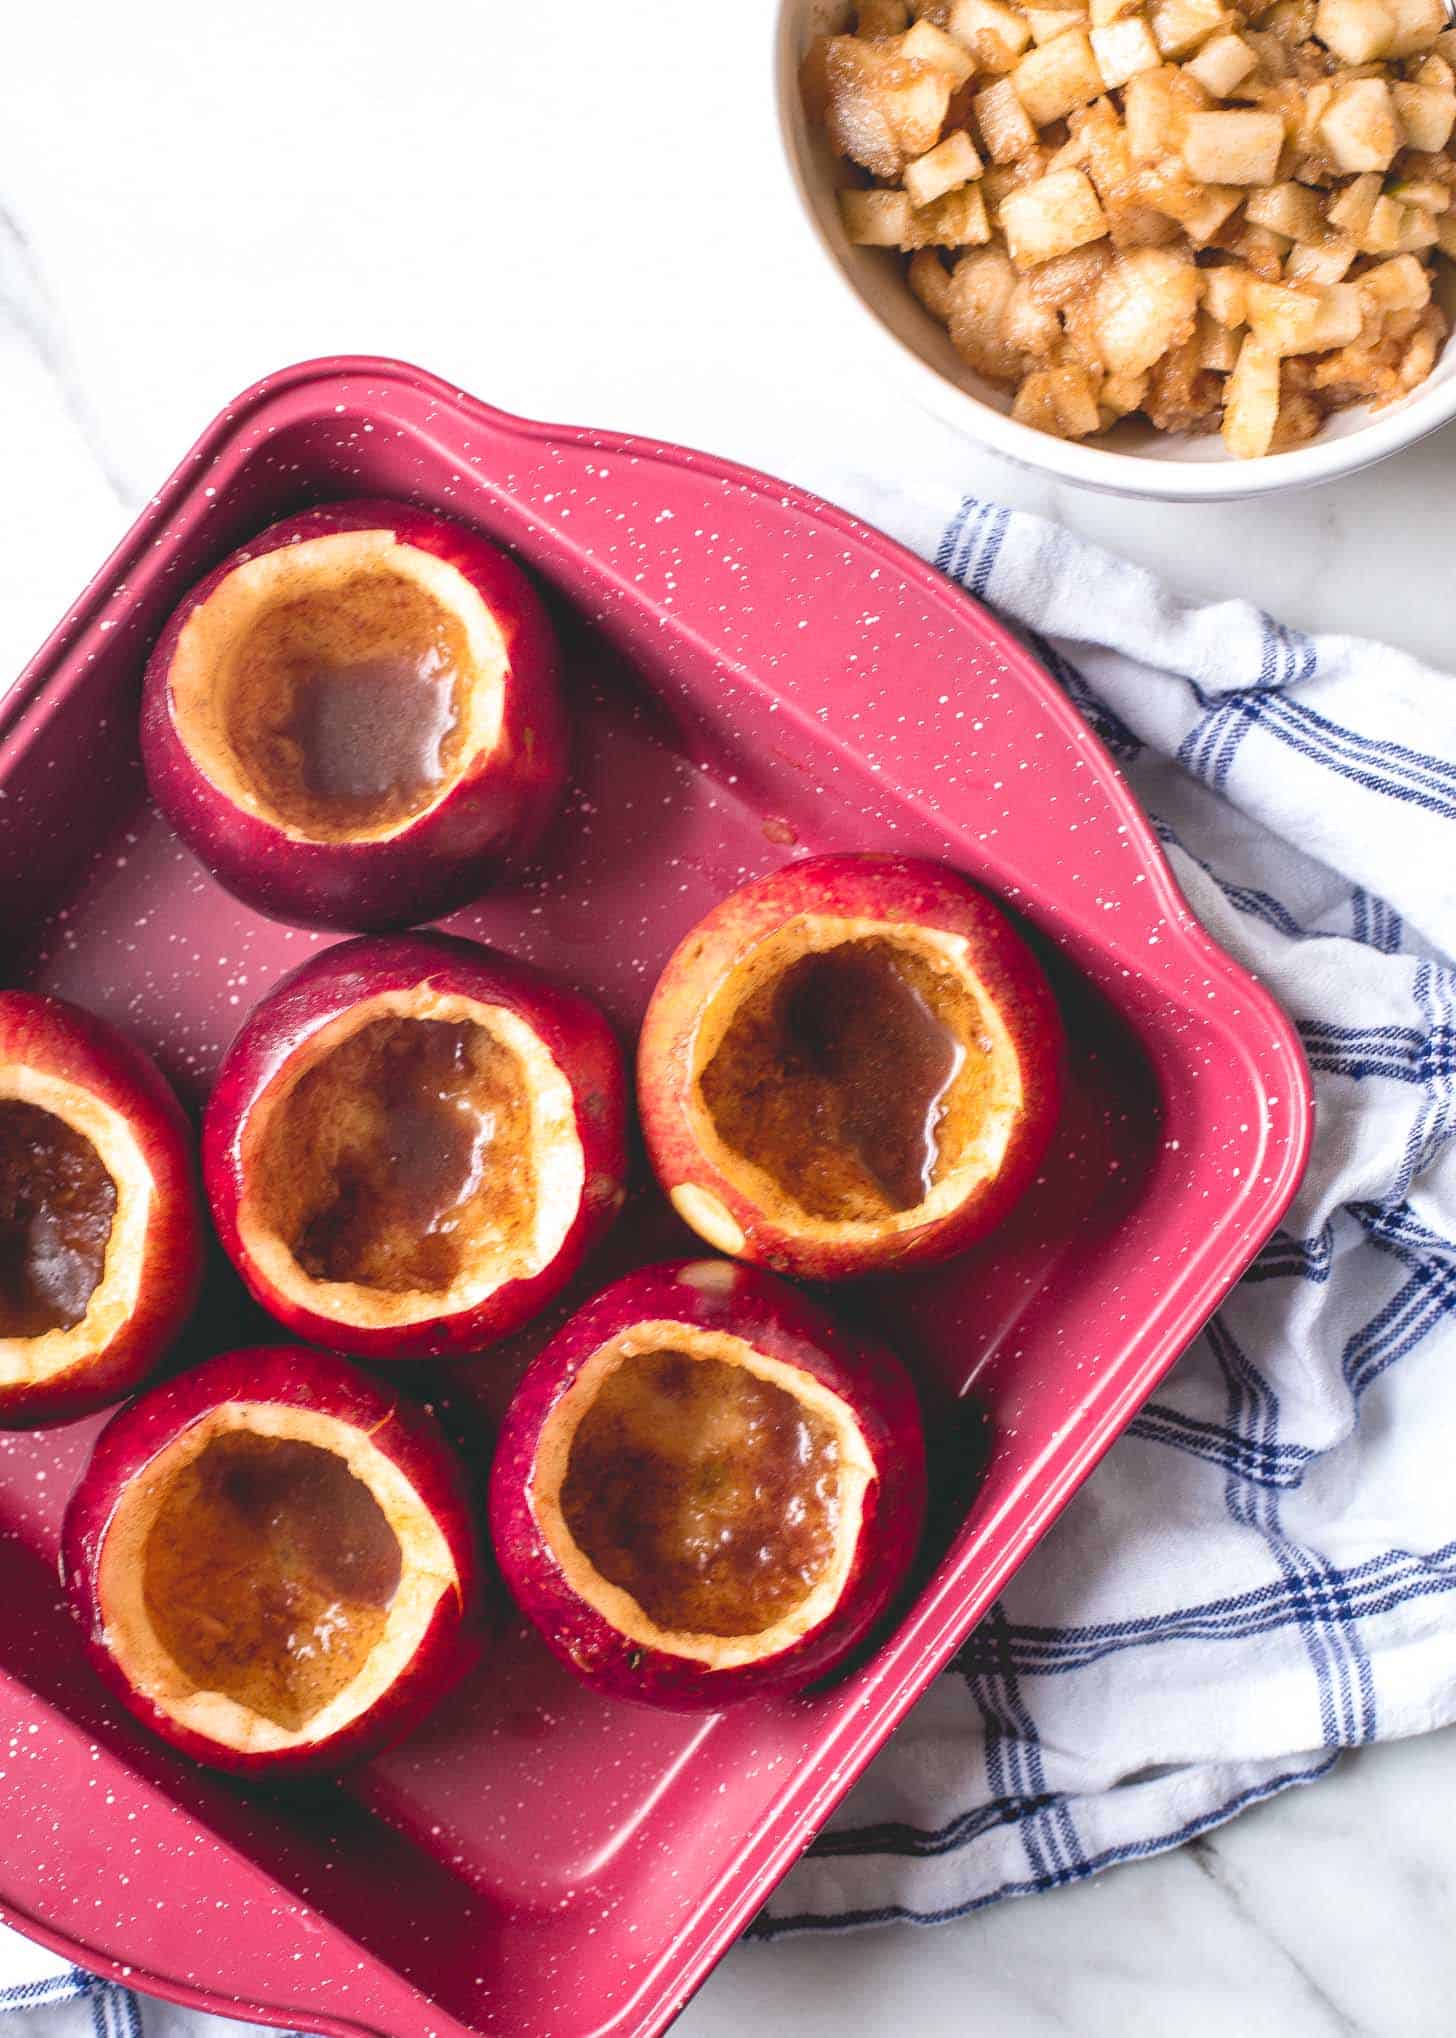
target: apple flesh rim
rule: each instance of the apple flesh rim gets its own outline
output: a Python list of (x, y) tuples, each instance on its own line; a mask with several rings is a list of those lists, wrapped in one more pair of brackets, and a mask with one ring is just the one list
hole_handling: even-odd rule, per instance
[(506, 1414), (490, 1478), (490, 1526), (499, 1568), (516, 1601), (566, 1667), (600, 1692), (667, 1708), (711, 1710), (770, 1689), (787, 1692), (826, 1676), (860, 1644), (901, 1586), (921, 1535), (925, 1504), (925, 1452), (917, 1396), (900, 1363), (770, 1275), (726, 1261), (695, 1261), (645, 1268), (609, 1286), (575, 1314), (530, 1367)]
[(835, 854), (800, 860), (746, 885), (715, 907), (679, 944), (654, 991), (640, 1036), (637, 1094), (653, 1166), (679, 1215), (716, 1249), (813, 1280), (889, 1272), (948, 1258), (1000, 1223), (1033, 1180), (1056, 1125), (1062, 1086), (1064, 1039), (1052, 992), (1036, 960), (998, 908), (964, 877), (937, 863), (893, 855)]
[(198, 1293), (203, 1255), (203, 1226), (190, 1131), (175, 1097), (149, 1057), (110, 1024), (65, 1001), (28, 991), (0, 991), (0, 1428), (25, 1428), (69, 1421), (123, 1397), (152, 1369), (187, 1319)]
[(68, 1508), (62, 1535), (62, 1578), (96, 1670), (141, 1723), (197, 1761), (245, 1774), (278, 1775), (340, 1768), (406, 1733), (454, 1683), (473, 1653), (478, 1565), (469, 1501), (458, 1463), (433, 1418), (340, 1359), (298, 1347), (259, 1347), (225, 1353), (147, 1393), (118, 1413), (104, 1429)]
[(528, 1321), (572, 1276), (626, 1199), (626, 1102), (621, 1058), (607, 1022), (588, 1000), (497, 951), (458, 938), (422, 933), (351, 940), (325, 950), (285, 978), (254, 1010), (226, 1055), (203, 1121), (204, 1178), (219, 1238), (256, 1299), (283, 1325), (311, 1341), (375, 1361), (474, 1353)]
[(558, 804), (565, 778), (567, 746), (555, 636), (539, 597), (519, 567), (479, 534), (450, 520), (396, 502), (360, 501), (317, 507), (270, 527), (208, 574), (173, 614), (147, 666), (140, 736), (150, 792), (176, 831), (224, 886), (261, 912), (299, 925), (367, 931), (436, 919), (482, 893), (502, 863), (525, 857)]

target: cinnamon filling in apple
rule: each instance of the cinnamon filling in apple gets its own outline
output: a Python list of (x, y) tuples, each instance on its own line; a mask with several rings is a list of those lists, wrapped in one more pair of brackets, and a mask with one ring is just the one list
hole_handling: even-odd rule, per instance
[(382, 530), (334, 533), (267, 551), (237, 565), (190, 615), (179, 636), (168, 679), (177, 731), (196, 763), (231, 799), (304, 841), (367, 841), (396, 835), (440, 801), (499, 736), (507, 655), (499, 624), (479, 594), (454, 566)]
[(84, 1318), (103, 1273), (117, 1205), (117, 1187), (90, 1140), (53, 1113), (31, 1103), (12, 1098), (0, 1100), (0, 1338), (29, 1339), (72, 1328)]
[(807, 1598), (834, 1558), (840, 1515), (840, 1447), (831, 1425), (787, 1390), (738, 1365), (666, 1348), (626, 1356), (607, 1376), (575, 1429), (560, 1494), (561, 1513), (574, 1541), (602, 1577), (629, 1594), (660, 1629), (724, 1637), (755, 1635), (779, 1623)]
[(154, 1633), (179, 1671), (199, 1690), (220, 1693), (289, 1733), (297, 1733), (358, 1675), (382, 1637), (401, 1575), (401, 1544), (373, 1493), (333, 1451), (302, 1441), (231, 1429), (216, 1436), (172, 1477), (151, 1523), (142, 1558), (144, 1602)]
[(465, 736), (459, 709), (461, 675), (467, 663), (462, 626), (430, 594), (402, 576), (379, 572), (356, 575), (326, 593), (305, 592), (264, 612), (237, 650), (229, 712), (229, 738), (257, 795), (275, 815), (311, 835), (403, 821), (428, 805), (450, 773)]
[(372, 1020), (308, 1068), (271, 1118), (255, 1162), (276, 1228), (304, 1273), (314, 1281), (348, 1283), (396, 1294), (447, 1291), (475, 1257), (516, 1249), (532, 1230), (537, 1196), (528, 1076), (515, 1055), (486, 1027), (467, 1021), (391, 1017)]
[(877, 933), (790, 955), (753, 984), (734, 1012), (700, 1076), (701, 1099), (723, 1145), (767, 1176), (780, 1193), (811, 1218), (833, 1222), (871, 1222), (920, 1207), (958, 1159), (994, 1106), (1000, 1078), (980, 1003), (964, 978), (906, 941)]

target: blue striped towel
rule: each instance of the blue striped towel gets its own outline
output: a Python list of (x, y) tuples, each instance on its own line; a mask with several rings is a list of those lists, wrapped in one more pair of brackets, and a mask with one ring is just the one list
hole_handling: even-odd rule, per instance
[[(1456, 1411), (1456, 681), (1377, 644), (1297, 634), (1238, 602), (1198, 608), (1048, 522), (967, 499), (946, 528), (904, 502), (901, 533), (1019, 629), (1117, 757), (1151, 813), (1190, 902), (1218, 939), (1266, 982), (1297, 1021), (1315, 1075), (1319, 1120), (1312, 1166), (1283, 1228), (850, 1797), (754, 1928), (760, 1936), (906, 1919), (933, 1923), (1171, 1847), (1283, 1788), (1325, 1775), (1343, 1747), (1420, 1732), (1456, 1718), (1456, 1488), (1449, 1465)], [(141, 2012), (134, 1997), (0, 1933), (0, 2005), (45, 2021), (44, 2038), (131, 2038)], [(180, 2015), (144, 2004), (148, 2021)]]

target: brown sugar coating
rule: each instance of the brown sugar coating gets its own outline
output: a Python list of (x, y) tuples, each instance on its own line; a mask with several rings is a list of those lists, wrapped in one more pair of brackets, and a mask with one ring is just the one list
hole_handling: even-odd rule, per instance
[(379, 570), (355, 574), (336, 587), (280, 601), (254, 622), (233, 661), (228, 708), (228, 737), (244, 776), (275, 816), (311, 836), (324, 838), (399, 823), (428, 805), (459, 760), (463, 733), (463, 692), (469, 663), (463, 625), (413, 580)]
[(117, 1202), (116, 1186), (90, 1141), (56, 1115), (30, 1103), (12, 1099), (0, 1101), (0, 1337), (30, 1338), (80, 1323), (101, 1278)]
[(315, 1280), (349, 1282), (394, 1293), (446, 1290), (474, 1258), (516, 1245), (532, 1227), (537, 1178), (530, 1150), (530, 1100), (526, 1077), (515, 1055), (475, 1023), (393, 1017), (370, 1022), (310, 1068), (271, 1116), (254, 1164), (271, 1220), (306, 1274)]
[(745, 997), (702, 1075), (700, 1094), (725, 1145), (767, 1172), (792, 1202), (812, 1217), (830, 1221), (869, 1221), (916, 1207), (923, 1201), (985, 1112), (992, 1080), (980, 1009), (969, 987), (907, 946), (879, 936), (851, 940), (826, 950), (801, 955)]
[(147, 1537), (143, 1560), (146, 1607), (155, 1631), (173, 1661), (198, 1689), (219, 1691), (291, 1732), (297, 1732), (359, 1672), (382, 1632), (402, 1570), (399, 1544), (374, 1496), (335, 1453), (306, 1442), (233, 1430), (216, 1438), (173, 1479)]
[(740, 1366), (665, 1349), (628, 1357), (609, 1375), (574, 1435), (560, 1502), (573, 1538), (603, 1577), (622, 1588), (664, 1629), (728, 1636), (755, 1635), (784, 1617), (806, 1597), (832, 1557), (838, 1517), (839, 1446), (830, 1427), (792, 1395)]

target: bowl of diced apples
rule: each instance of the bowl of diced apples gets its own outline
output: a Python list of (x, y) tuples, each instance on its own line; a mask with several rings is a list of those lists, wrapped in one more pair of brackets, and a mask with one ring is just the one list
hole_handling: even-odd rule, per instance
[(789, 166), (809, 224), (885, 364), (902, 372), (926, 406), (1015, 461), (1097, 489), (1169, 499), (1229, 499), (1326, 480), (1371, 464), (1456, 416), (1456, 36), (1441, 0), (857, 0), (781, 0), (778, 48), (780, 115)]

